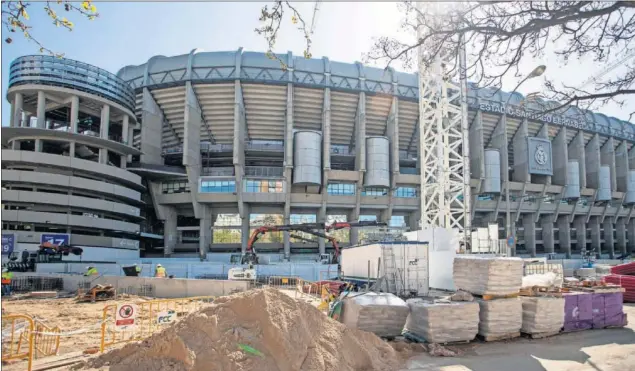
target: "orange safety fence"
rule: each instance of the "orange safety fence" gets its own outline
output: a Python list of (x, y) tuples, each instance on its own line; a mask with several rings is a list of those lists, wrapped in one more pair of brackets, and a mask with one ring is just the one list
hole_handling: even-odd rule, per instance
[(26, 359), (28, 363), (27, 367), (27, 371), (31, 371), (34, 352), (34, 320), (29, 316), (20, 314), (2, 315), (2, 354), (1, 361), (14, 360), (19, 360)]
[(131, 304), (136, 312), (133, 325), (124, 326), (118, 326), (117, 321), (117, 311), (126, 306), (121, 304), (117, 305), (113, 304), (104, 306), (101, 327), (101, 334), (100, 351), (104, 352), (106, 348), (110, 347), (117, 344), (135, 341), (142, 340), (163, 329), (165, 324), (172, 323), (182, 316), (189, 314), (202, 308), (213, 302), (214, 297), (210, 296), (195, 297), (174, 299), (160, 299)]

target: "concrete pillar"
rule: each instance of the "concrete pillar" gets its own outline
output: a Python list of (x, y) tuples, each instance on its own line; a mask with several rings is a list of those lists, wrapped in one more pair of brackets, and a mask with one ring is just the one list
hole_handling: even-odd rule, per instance
[(76, 144), (75, 142), (70, 142), (69, 147), (69, 157), (74, 158), (75, 158)]
[(24, 120), (22, 124), (23, 127), (31, 127), (31, 121), (32, 115), (28, 114), (25, 114)]
[[(356, 201), (351, 219), (348, 220), (357, 221), (360, 215), (361, 201), (361, 195), (364, 187), (363, 185), (366, 166), (366, 149), (365, 145), (366, 141), (366, 96), (364, 92), (360, 92), (359, 97), (357, 111), (355, 121), (355, 131), (354, 135), (356, 159), (356, 169), (358, 172), (358, 179), (356, 193)], [(356, 242), (358, 234), (354, 234)], [(351, 232), (351, 242), (353, 237), (353, 232)]]
[(177, 213), (175, 209), (171, 207), (166, 209), (166, 218), (164, 222), (164, 256), (169, 257), (173, 254), (178, 240), (177, 219)]
[(571, 258), (571, 236), (570, 232), (571, 226), (568, 215), (560, 215), (557, 220), (558, 226), (559, 252), (565, 254), (567, 259)]
[(627, 253), (631, 253), (635, 252), (635, 218), (631, 218), (627, 224)]
[(540, 218), (542, 230), (542, 236), (544, 251), (546, 254), (555, 252), (554, 235), (554, 225), (552, 216), (544, 216)]
[(600, 158), (600, 154), (599, 135), (595, 134), (593, 138), (587, 143), (585, 150), (586, 169), (587, 187), (595, 189), (599, 189), (599, 170), (601, 162)]
[(202, 212), (202, 206), (198, 201), (198, 186), (202, 165), (200, 143), (200, 135), (201, 129), (205, 124), (203, 121), (202, 111), (199, 106), (198, 101), (190, 81), (186, 82), (186, 89), (184, 109), (183, 157), (182, 161), (185, 168), (188, 182), (191, 190), (190, 195), (195, 218), (200, 219)]
[(14, 150), (20, 150), (21, 145), (20, 140), (13, 140), (11, 143), (11, 149)]
[(586, 180), (586, 155), (584, 143), (584, 132), (578, 131), (577, 135), (573, 139), (568, 146), (568, 158), (571, 160), (577, 160), (579, 165), (580, 181), (580, 187), (585, 189), (587, 185)]
[(591, 233), (591, 249), (595, 249), (597, 255), (599, 256), (601, 253), (601, 236), (600, 217), (596, 216), (592, 216), (589, 220), (588, 227)]
[(46, 100), (45, 93), (42, 91), (38, 91), (37, 100), (37, 128), (41, 128), (42, 129), (46, 128)]
[(129, 116), (125, 114), (124, 113), (122, 124), (122, 139), (123, 143), (128, 145), (131, 146), (132, 144), (132, 138), (129, 133)]
[(125, 169), (126, 169), (127, 165), (127, 155), (121, 155), (120, 158), (120, 168)]
[(71, 97), (71, 104), (70, 123), (71, 129), (73, 133), (77, 133), (78, 131), (78, 127), (79, 105), (79, 97), (75, 95)]
[(627, 143), (626, 141), (622, 141), (617, 148), (615, 152), (615, 161), (616, 183), (617, 191), (623, 192), (627, 192), (627, 188), (629, 165), (629, 156)]
[[(294, 148), (293, 143), (294, 139), (293, 130), (293, 84), (289, 83), (287, 86), (287, 98), (286, 115), (285, 136), (284, 147), (285, 151), (284, 170), (286, 182), (285, 193), (284, 216), (284, 224), (290, 224), (290, 215), (292, 178), (293, 162), (293, 156)], [(285, 260), (290, 260), (291, 245), (289, 232), (283, 232), (284, 256)]]
[(206, 259), (208, 250), (209, 251), (212, 241), (212, 215), (211, 208), (204, 204), (201, 208), (201, 216), (199, 220), (200, 224), (199, 239), (199, 255), (201, 259)]
[(552, 142), (552, 154), (553, 174), (551, 178), (552, 184), (560, 185), (562, 186), (566, 185), (570, 182), (567, 178), (568, 173), (567, 169), (568, 163), (568, 149), (567, 128), (563, 126)]
[[(357, 228), (351, 228), (349, 233), (351, 246), (357, 245), (359, 242), (359, 229)], [(359, 217), (360, 216), (356, 216), (354, 212), (351, 212), (348, 217), (348, 221), (351, 222), (356, 222)]]
[(108, 162), (108, 153), (107, 149), (103, 148), (101, 148), (100, 147), (99, 152), (98, 162), (102, 164), (107, 164)]
[(512, 180), (519, 182), (530, 182), (531, 178), (529, 172), (528, 145), (528, 141), (527, 138), (529, 137), (528, 130), (527, 120), (523, 119), (513, 138), (513, 151), (514, 163), (513, 167), (514, 171)]
[[(317, 222), (320, 223), (326, 223), (326, 207), (321, 207), (319, 210), (317, 217)], [(318, 246), (319, 254), (325, 254), (326, 250), (325, 241), (323, 238), (318, 238)], [(325, 232), (322, 229), (321, 232)]]
[(12, 105), (12, 109), (13, 115), (10, 125), (13, 127), (21, 127), (22, 120), (23, 106), (23, 93), (15, 93)]
[(42, 152), (43, 148), (42, 140), (38, 138), (36, 139), (35, 140), (34, 151), (37, 152)]
[(532, 258), (536, 256), (536, 241), (535, 214), (526, 214), (522, 216), (522, 221), (524, 229), (525, 248)]
[(141, 154), (140, 159), (142, 163), (163, 165), (162, 151), (163, 129), (164, 116), (160, 108), (155, 101), (152, 95), (146, 87), (143, 90), (142, 116), (141, 137)]
[(615, 225), (617, 247), (621, 255), (625, 255), (627, 251), (626, 236), (626, 222), (625, 218), (618, 218)]
[(579, 251), (586, 248), (586, 226), (587, 228), (586, 221), (586, 216), (583, 215), (579, 216), (575, 216), (573, 224), (576, 231), (576, 241), (577, 239), (576, 249)]
[(247, 244), (250, 237), (250, 227), (249, 223), (250, 219), (249, 206), (244, 204), (244, 215), (242, 216), (241, 233), (241, 254), (245, 254), (247, 248)]
[(102, 107), (101, 111), (100, 132), (100, 137), (103, 139), (108, 139), (109, 137), (110, 115), (110, 106), (106, 104)]
[(613, 228), (614, 230), (613, 221), (613, 217), (605, 217), (603, 224), (604, 232), (604, 237), (605, 243), (604, 241), (605, 251), (609, 254), (609, 259), (615, 259), (614, 239)]
[(609, 167), (611, 179), (610, 178), (611, 186), (611, 191), (617, 191), (616, 171), (615, 148), (613, 137), (609, 137), (601, 148), (600, 153), (601, 165)]
[(484, 150), (485, 145), (483, 136), (482, 113), (480, 109), (477, 109), (474, 120), (469, 128), (469, 142), (471, 179), (477, 179), (484, 178)]

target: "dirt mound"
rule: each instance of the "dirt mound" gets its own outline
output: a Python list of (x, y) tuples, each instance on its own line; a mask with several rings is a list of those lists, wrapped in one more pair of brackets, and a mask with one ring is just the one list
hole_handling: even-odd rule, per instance
[(254, 370), (263, 371), (330, 370), (363, 370), (373, 371), (398, 369), (402, 359), (391, 346), (373, 334), (349, 328), (338, 322), (326, 317), (313, 306), (296, 300), (273, 289), (251, 291), (217, 299), (214, 305), (192, 314), (172, 326), (140, 343), (130, 344), (94, 359), (88, 366), (94, 368), (108, 367), (113, 371), (169, 370), (240, 371)]

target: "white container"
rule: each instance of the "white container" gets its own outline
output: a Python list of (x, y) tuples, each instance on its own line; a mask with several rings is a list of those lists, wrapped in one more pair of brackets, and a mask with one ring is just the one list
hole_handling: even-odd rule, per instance
[[(428, 294), (429, 290), (429, 246), (428, 242), (410, 241), (390, 242), (359, 246), (343, 249), (341, 256), (341, 274), (344, 279), (361, 282), (365, 282), (369, 279), (371, 283), (385, 275), (382, 251), (382, 246), (393, 251), (395, 258), (395, 266), (399, 277), (396, 281), (397, 291), (392, 294), (414, 293), (418, 296), (424, 296)], [(385, 290), (385, 286), (381, 287)]]

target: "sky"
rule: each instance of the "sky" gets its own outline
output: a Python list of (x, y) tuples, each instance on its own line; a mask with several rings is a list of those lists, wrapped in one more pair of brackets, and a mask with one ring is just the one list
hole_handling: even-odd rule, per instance
[[(219, 3), (143, 2), (132, 3), (96, 2), (100, 17), (91, 22), (76, 14), (69, 14), (68, 18), (75, 23), (75, 30), (71, 32), (53, 25), (43, 9), (44, 3), (33, 3), (29, 9), (30, 23), (34, 27), (31, 33), (43, 44), (54, 51), (65, 53), (65, 57), (88, 63), (115, 73), (123, 66), (143, 64), (154, 55), (170, 56), (188, 53), (196, 47), (206, 51), (233, 51), (241, 47), (246, 51), (265, 51), (267, 46), (263, 37), (253, 32), (260, 24), (258, 19), (263, 3), (249, 2)], [(312, 52), (314, 59), (326, 56), (331, 60), (351, 63), (362, 60), (363, 54), (371, 50), (374, 38), (382, 36), (411, 37), (400, 32), (401, 14), (396, 3), (377, 2), (371, 3), (342, 3), (322, 2), (316, 20), (313, 38)], [(572, 83), (579, 82), (581, 75), (585, 76), (599, 68), (587, 60), (562, 68), (547, 56), (544, 61), (531, 61), (522, 66), (528, 74), (536, 64), (547, 64), (548, 68), (543, 77), (527, 81), (518, 91), (524, 93), (540, 91), (546, 78)], [(10, 34), (2, 29), (2, 40), (11, 35), (13, 41), (10, 45), (2, 42), (2, 106), (2, 125), (8, 125), (10, 106), (6, 99), (10, 61), (20, 56), (40, 53), (34, 43), (26, 41), (20, 34)], [(302, 34), (286, 21), (276, 44), (276, 53), (291, 51), (297, 56), (302, 55), (304, 40)], [(635, 107), (635, 102), (624, 109), (610, 103), (598, 111), (625, 120)], [(314, 3), (293, 3), (310, 22)], [(512, 90), (517, 80), (510, 78), (502, 88)], [(57, 13), (65, 13), (61, 8)]]

